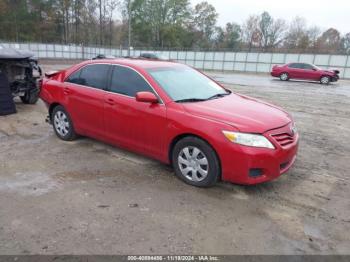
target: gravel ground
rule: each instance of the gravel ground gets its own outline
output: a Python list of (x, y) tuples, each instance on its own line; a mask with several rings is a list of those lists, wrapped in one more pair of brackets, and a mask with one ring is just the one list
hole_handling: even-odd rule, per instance
[[(293, 114), (301, 135), (300, 153), (294, 168), (277, 180), (266, 184), (248, 187), (222, 183), (211, 189), (200, 189), (187, 186), (175, 177), (171, 168), (149, 159), (84, 137), (72, 143), (60, 141), (54, 134), (51, 127), (45, 123), (46, 109), (42, 102), (32, 107), (17, 102), (18, 114), (0, 118), (0, 254), (207, 254), (350, 254), (350, 184), (349, 179), (350, 159), (350, 81), (343, 81), (327, 86), (304, 82), (281, 82), (264, 75), (254, 75), (209, 73), (214, 77), (236, 92), (263, 99), (281, 106)], [(60, 69), (67, 65), (50, 62), (43, 66), (45, 70)]]

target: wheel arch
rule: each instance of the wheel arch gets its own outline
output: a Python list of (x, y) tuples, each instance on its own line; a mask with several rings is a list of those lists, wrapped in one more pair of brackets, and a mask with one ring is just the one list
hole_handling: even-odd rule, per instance
[(279, 74), (279, 78), (282, 74), (287, 74), (289, 80), (290, 77), (290, 74), (286, 71), (282, 70)]
[(53, 103), (51, 103), (49, 107), (49, 114), (50, 120), (52, 118), (52, 114), (55, 107), (59, 106), (63, 106), (59, 103), (55, 102)]
[(323, 77), (328, 77), (330, 79), (333, 77), (331, 76), (326, 74), (322, 74), (320, 77), (320, 81)]
[(181, 140), (187, 137), (194, 137), (202, 140), (208, 144), (212, 149), (216, 155), (219, 163), (220, 172), (220, 176), (219, 179), (221, 180), (222, 175), (221, 171), (222, 171), (221, 161), (220, 157), (215, 148), (208, 140), (197, 134), (191, 133), (181, 133), (183, 134), (179, 134), (172, 139), (170, 144), (168, 148), (168, 160), (171, 166), (173, 164), (172, 161), (172, 155), (175, 145)]

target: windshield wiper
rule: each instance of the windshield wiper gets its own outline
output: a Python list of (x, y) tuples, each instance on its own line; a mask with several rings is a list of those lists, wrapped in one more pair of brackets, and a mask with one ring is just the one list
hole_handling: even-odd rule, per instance
[(227, 91), (229, 92), (225, 93), (216, 94), (206, 99), (198, 98), (192, 98), (177, 100), (174, 102), (178, 103), (182, 103), (195, 102), (199, 102), (206, 101), (214, 99), (223, 97), (231, 94), (233, 92)]
[(206, 99), (193, 98), (189, 98), (187, 99), (183, 99), (174, 101), (177, 103), (184, 103), (193, 102), (197, 102), (206, 101)]
[(211, 100), (224, 97), (230, 95), (231, 93), (232, 92), (228, 92), (223, 94), (222, 93), (218, 94), (216, 94), (206, 99), (207, 100)]

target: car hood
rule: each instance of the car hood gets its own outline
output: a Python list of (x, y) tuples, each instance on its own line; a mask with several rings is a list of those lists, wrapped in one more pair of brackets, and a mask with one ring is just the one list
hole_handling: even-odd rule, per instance
[(284, 126), (291, 122), (291, 118), (288, 113), (275, 106), (253, 98), (236, 94), (231, 94), (231, 95), (218, 99), (217, 99), (194, 103), (187, 103), (183, 104), (185, 110), (189, 113), (198, 116), (226, 123), (236, 128), (241, 132), (254, 133), (259, 133), (261, 134), (269, 130)]
[(334, 74), (338, 74), (341, 72), (339, 70), (335, 69), (326, 69), (328, 70), (323, 70), (324, 72)]
[(4, 48), (4, 47), (0, 45), (0, 59), (9, 59), (16, 60), (32, 58), (34, 56), (33, 53), (27, 51), (17, 50), (18, 49)]

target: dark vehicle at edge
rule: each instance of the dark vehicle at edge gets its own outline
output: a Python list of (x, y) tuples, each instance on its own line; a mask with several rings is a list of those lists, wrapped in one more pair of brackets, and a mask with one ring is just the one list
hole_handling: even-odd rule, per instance
[(23, 103), (28, 104), (34, 104), (39, 100), (40, 87), (39, 80), (42, 75), (42, 71), (39, 65), (37, 60), (32, 53), (15, 49), (6, 48), (0, 44), (0, 71), (4, 73), (8, 79), (11, 93), (12, 93), (13, 97), (20, 97)]
[(167, 57), (163, 55), (155, 53), (141, 53), (139, 58), (142, 59), (156, 60), (165, 61), (169, 61), (171, 60)]

